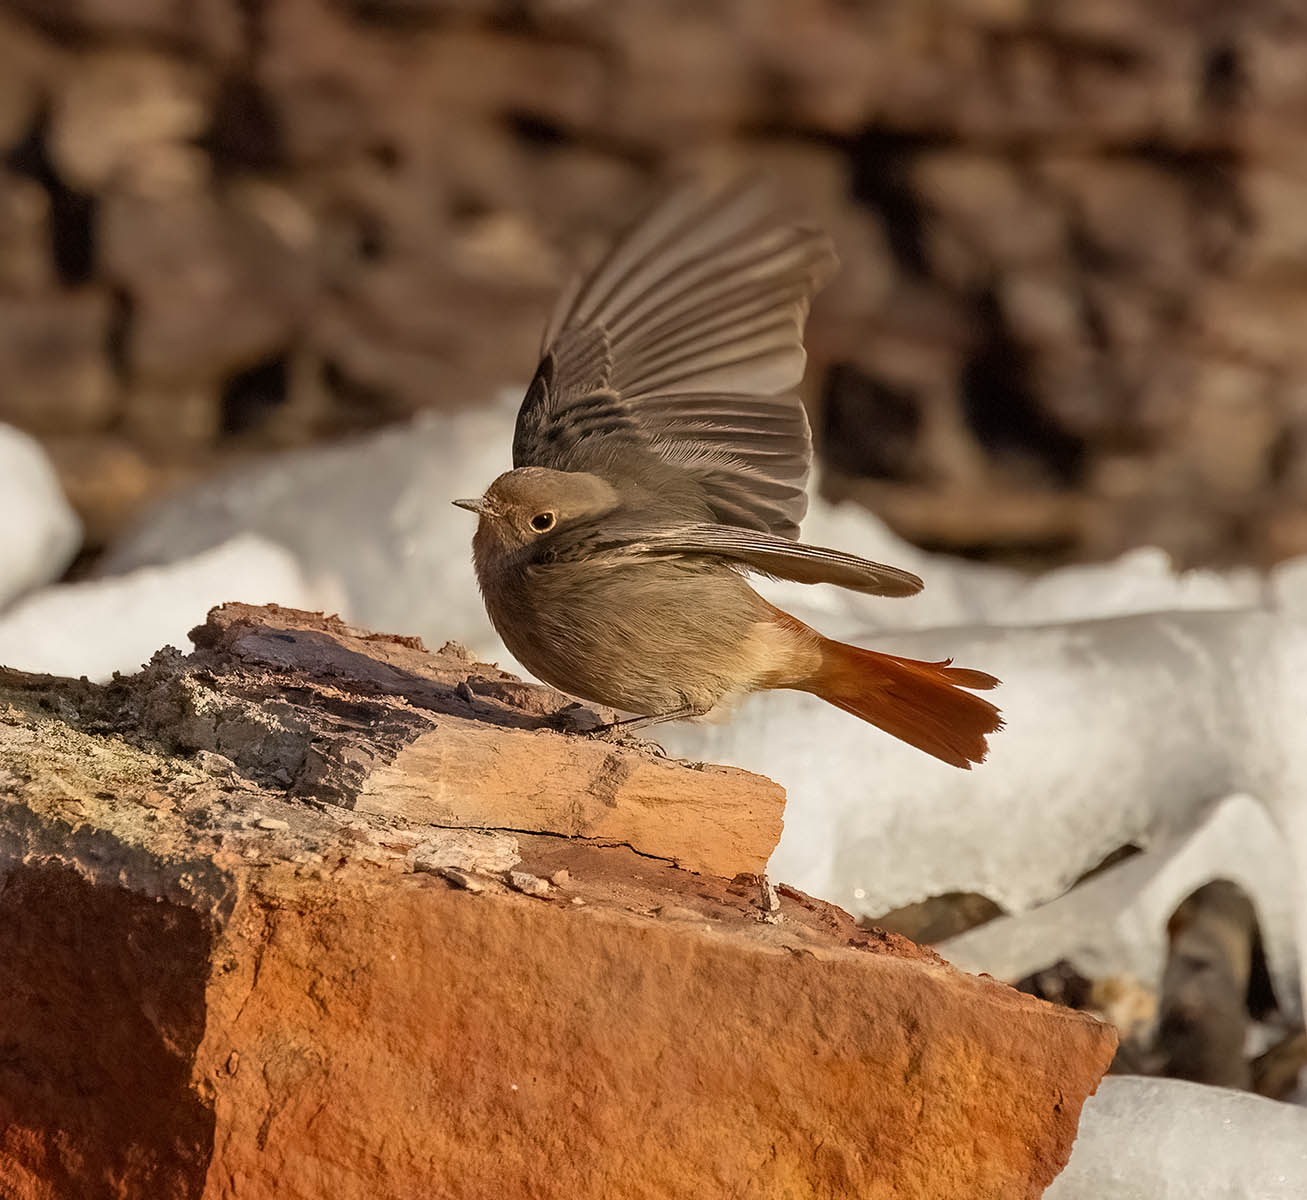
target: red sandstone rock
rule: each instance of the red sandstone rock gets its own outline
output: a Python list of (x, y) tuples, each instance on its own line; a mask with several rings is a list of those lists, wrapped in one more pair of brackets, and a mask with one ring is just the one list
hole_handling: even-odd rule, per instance
[[(290, 720), (334, 696), (336, 721), (386, 741), (371, 702), (434, 703), (473, 667), (453, 650), (426, 656), (411, 640), (369, 637), (329, 619), (228, 605), (201, 628), (196, 656), (161, 655), (143, 675), (107, 687), (0, 672), (0, 1083), (0, 1178), (6, 1200), (466, 1198), (859, 1196), (892, 1198), (1037, 1197), (1067, 1159), (1081, 1106), (1113, 1055), (1114, 1033), (1095, 1020), (958, 972), (899, 936), (858, 930), (845, 913), (782, 887), (778, 914), (759, 911), (756, 879), (694, 875), (631, 849), (542, 834), (450, 832), (416, 820), (303, 801), (265, 773), (288, 754)], [(553, 701), (501, 677), (484, 735), (512, 740)], [(158, 752), (159, 737), (191, 743), (219, 711), (234, 719), (231, 760), (209, 748), (180, 758)], [(281, 686), (258, 703), (234, 693), (258, 673)], [(346, 680), (313, 677), (349, 654), (358, 659)], [(262, 751), (249, 749), (255, 714), (268, 717)], [(598, 746), (599, 753), (638, 755), (638, 748)]]

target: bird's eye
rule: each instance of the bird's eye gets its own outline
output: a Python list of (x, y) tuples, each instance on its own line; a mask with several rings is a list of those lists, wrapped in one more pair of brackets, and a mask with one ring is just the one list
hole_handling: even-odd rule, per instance
[(552, 528), (556, 521), (556, 514), (550, 511), (539, 513), (532, 517), (530, 523), (533, 529), (539, 532), (546, 532)]

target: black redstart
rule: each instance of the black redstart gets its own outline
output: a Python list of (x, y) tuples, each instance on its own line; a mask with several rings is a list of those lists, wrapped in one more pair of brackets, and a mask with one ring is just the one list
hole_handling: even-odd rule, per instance
[(968, 768), (987, 754), (986, 736), (1003, 724), (996, 706), (964, 689), (992, 689), (998, 680), (983, 672), (882, 654), (832, 641), (766, 601), (746, 583), (746, 572), (806, 583), (830, 583), (875, 595), (906, 596), (920, 591), (922, 580), (907, 571), (797, 542), (812, 452), (806, 413), (795, 392), (804, 371), (803, 329), (812, 298), (836, 266), (829, 238), (784, 217), (765, 188), (751, 182), (716, 189), (694, 182), (672, 193), (616, 242), (595, 270), (566, 290), (547, 325), (540, 364), (516, 419), (512, 470), (498, 477), (481, 498), (454, 502), (480, 515), (473, 543), (476, 572), (490, 618), (510, 651), (537, 677), (572, 695), (641, 716), (633, 725), (705, 714), (731, 697), (762, 689), (789, 688), (810, 692), (946, 762)]

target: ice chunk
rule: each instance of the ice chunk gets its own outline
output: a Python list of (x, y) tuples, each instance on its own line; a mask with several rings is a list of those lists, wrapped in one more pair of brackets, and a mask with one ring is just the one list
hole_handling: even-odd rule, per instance
[(204, 621), (208, 608), (225, 601), (272, 602), (308, 609), (336, 610), (338, 597), (331, 586), (311, 582), (287, 550), (247, 535), (166, 567), (145, 567), (111, 579), (56, 585), (29, 594), (0, 618), (0, 664), (28, 671), (106, 679), (115, 671), (134, 672), (162, 645), (188, 646), (187, 632)]
[(1301, 556), (1278, 564), (1270, 573), (1269, 588), (1271, 605), (1278, 610), (1307, 620), (1307, 556)]
[(969, 624), (1022, 625), (1097, 618), (1136, 613), (1258, 607), (1266, 605), (1271, 592), (1263, 576), (1252, 568), (1177, 572), (1168, 553), (1154, 546), (1132, 549), (1111, 562), (1058, 567), (1038, 575), (926, 553), (896, 537), (877, 517), (854, 505), (835, 506), (815, 498), (803, 526), (803, 540), (907, 568), (922, 576), (926, 585), (921, 594), (906, 600), (874, 597), (836, 589), (762, 581), (756, 584), (772, 601), (831, 635), (843, 638), (885, 629), (926, 629)]
[(1259, 607), (1265, 603), (1267, 595), (1264, 577), (1253, 568), (1234, 568), (1222, 572), (1204, 569), (1177, 572), (1168, 553), (1160, 548), (1147, 546), (1129, 550), (1111, 562), (1060, 567), (1030, 578), (1007, 594), (995, 597), (987, 606), (982, 619), (995, 624), (1024, 624), (1074, 620), (1138, 613)]
[(783, 782), (790, 792), (786, 830), (771, 866), (779, 877), (868, 915), (950, 891), (979, 891), (1014, 912), (1050, 899), (1121, 844), (1184, 832), (1208, 806), (1245, 782), (1261, 786), (1288, 750), (1285, 710), (1303, 712), (1307, 681), (1276, 665), (1278, 654), (1307, 658), (1307, 629), (1269, 613), (1234, 611), (1145, 615), (1022, 629), (959, 629), (877, 635), (862, 644), (915, 658), (944, 658), (993, 672), (1004, 682), (995, 694), (1009, 725), (992, 739), (990, 760), (970, 773), (946, 766), (807, 694), (774, 691), (746, 698), (728, 722), (662, 726), (657, 738), (673, 752), (755, 769)]
[(1307, 1110), (1249, 1094), (1180, 1081), (1109, 1075), (1084, 1105), (1077, 1137), (1069, 1163), (1044, 1194), (1046, 1200), (1298, 1200), (1307, 1195)]
[(66, 499), (54, 471), (38, 441), (7, 425), (0, 424), (0, 610), (24, 592), (57, 578), (76, 554), (82, 535), (81, 525)]
[(1014, 981), (1064, 958), (1082, 974), (1095, 979), (1124, 974), (1140, 980), (1153, 991), (1160, 991), (1162, 966), (1167, 954), (1166, 926), (1171, 914), (1188, 895), (1213, 879), (1227, 879), (1241, 886), (1256, 907), (1268, 967), (1282, 1011), (1291, 1019), (1300, 1015), (1296, 934), (1294, 866), (1282, 831), (1271, 821), (1264, 807), (1247, 795), (1233, 795), (1218, 802), (1191, 833), (1128, 859), (1029, 913), (998, 918), (943, 942), (937, 948), (946, 959), (965, 970)]
[(287, 453), (206, 483), (156, 505), (131, 536), (110, 553), (103, 569), (112, 573), (192, 555), (245, 531), (289, 549), (310, 577), (333, 580), (340, 586), (345, 617), (375, 630), (424, 636), (437, 645), (453, 638), (479, 654), (504, 657), (480, 599), (470, 556), (475, 517), (451, 505), (451, 499), (480, 495), (499, 473), (510, 467), (513, 422), (520, 392), (458, 417), (429, 413), (408, 424), (348, 443)]

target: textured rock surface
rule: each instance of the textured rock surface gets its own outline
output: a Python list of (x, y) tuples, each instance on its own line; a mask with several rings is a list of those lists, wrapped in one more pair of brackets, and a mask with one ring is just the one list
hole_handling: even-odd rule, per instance
[(731, 876), (762, 871), (781, 833), (784, 790), (769, 781), (736, 769), (678, 764), (643, 742), (565, 736), (557, 723), (596, 726), (604, 718), (552, 691), (472, 660), (453, 642), (431, 655), (418, 639), (369, 634), (331, 618), (284, 608), (226, 604), (190, 634), (198, 649), (188, 657), (171, 648), (158, 652), (145, 670), (97, 692), (101, 726), (151, 738), (175, 752), (220, 754), (243, 779), (286, 789), (296, 798), (452, 828), (502, 828), (580, 836), (605, 844), (620, 844), (693, 870)]
[[(1105, 1025), (954, 970), (902, 938), (856, 930), (846, 914), (782, 887), (778, 912), (759, 912), (756, 880), (690, 874), (628, 848), (533, 833), (451, 831), (408, 816), (345, 809), (266, 776), (291, 712), (337, 690), (340, 726), (367, 729), (378, 705), (418, 690), (436, 708), (470, 669), (450, 652), (431, 657), (420, 685), (404, 644), (281, 613), (227, 609), (200, 631), (201, 648), (186, 667), (163, 655), (141, 679), (107, 687), (7, 673), (0, 676), (0, 958), (0, 1177), (16, 1200), (116, 1197), (303, 1198), (698, 1196), (1037, 1197), (1067, 1158), (1082, 1103), (1111, 1058), (1115, 1037)], [(227, 709), (230, 758), (206, 748), (180, 758), (160, 743), (195, 744), (218, 710), (201, 695), (222, 696), (258, 672), (282, 671), (284, 699), (259, 703), (269, 720), (260, 758), (250, 749), (250, 721)], [(510, 739), (554, 702), (546, 692), (500, 680), (502, 700), (475, 702), (488, 737)], [(352, 675), (313, 683), (310, 670), (342, 665), (344, 651), (357, 656)], [(195, 702), (184, 712), (168, 700), (166, 679)], [(595, 746), (599, 754), (638, 755), (638, 748)]]
[(0, 358), (6, 386), (0, 414), (47, 436), (93, 539), (104, 539), (149, 494), (234, 452), (353, 430), (430, 406), (473, 405), (500, 385), (529, 379), (542, 313), (570, 255), (627, 215), (662, 169), (689, 159), (769, 169), (833, 230), (847, 267), (813, 314), (811, 391), (830, 456), (901, 531), (932, 545), (1050, 557), (1156, 542), (1187, 561), (1223, 557), (1277, 558), (1307, 548), (1307, 357), (1303, 349), (1307, 86), (1300, 71), (1307, 17), (1281, 0), (1198, 6), (1160, 3), (730, 4), (724, 0), (669, 12), (636, 0), (609, 4), (291, 1), (279, 4), (5, 0), (0, 6)]

